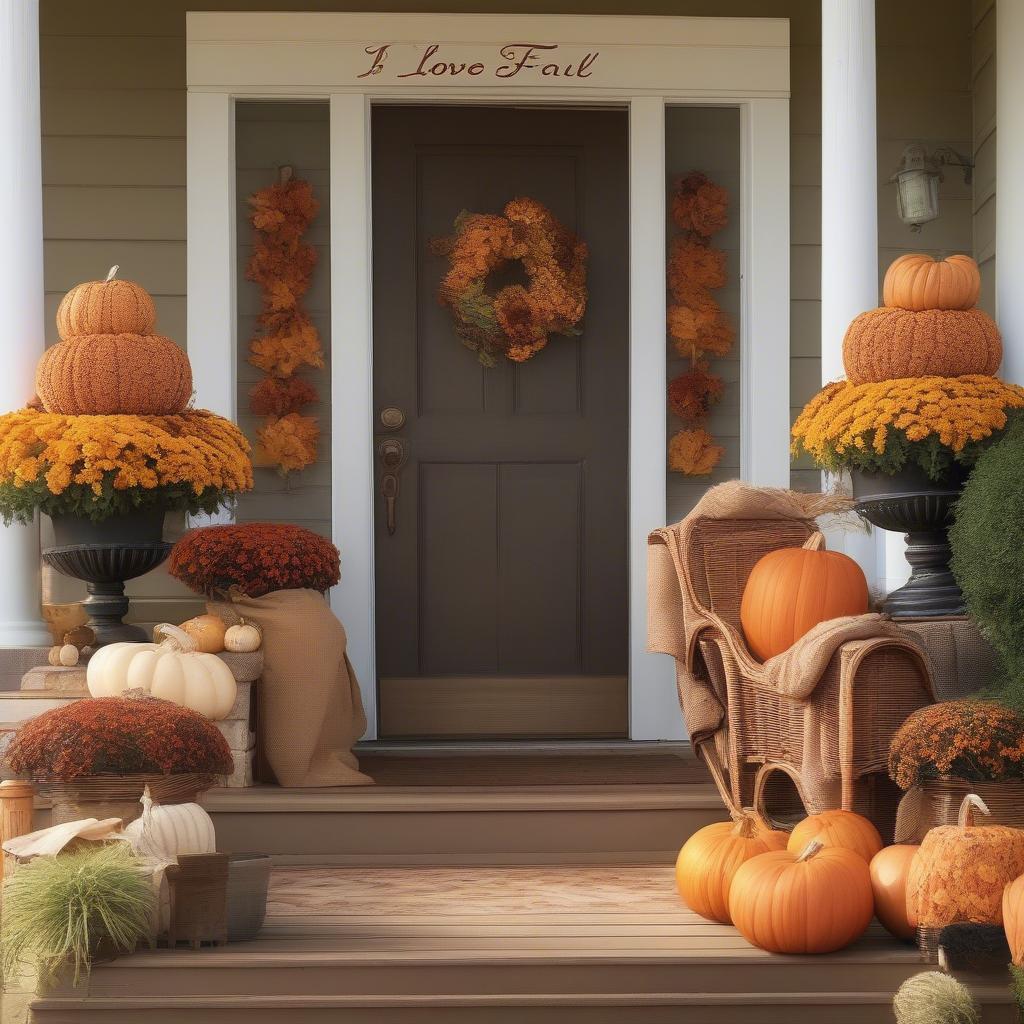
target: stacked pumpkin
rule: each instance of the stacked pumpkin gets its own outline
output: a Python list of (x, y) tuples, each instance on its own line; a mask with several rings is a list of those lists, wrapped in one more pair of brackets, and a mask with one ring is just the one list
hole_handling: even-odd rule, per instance
[(955, 255), (941, 261), (922, 254), (907, 254), (892, 262), (886, 273), (883, 286), (883, 306), (860, 314), (849, 326), (843, 343), (844, 366), (850, 383), (860, 384), (926, 376), (951, 377), (995, 374), (1002, 359), (1001, 335), (994, 321), (976, 306), (980, 291), (980, 276), (976, 262), (966, 255)]

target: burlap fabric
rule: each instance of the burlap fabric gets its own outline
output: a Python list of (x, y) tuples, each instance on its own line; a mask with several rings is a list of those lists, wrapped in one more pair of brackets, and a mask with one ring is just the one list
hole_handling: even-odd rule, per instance
[(694, 745), (707, 762), (730, 810), (751, 805), (758, 772), (782, 770), (792, 778), (804, 807), (811, 812), (839, 806), (869, 813), (884, 803), (885, 830), (895, 817), (895, 794), (884, 792), (889, 740), (908, 714), (934, 700), (930, 669), (920, 646), (880, 616), (855, 617), (855, 621), (820, 627), (775, 664), (760, 664), (746, 648), (738, 612), (747, 578), (759, 558), (775, 549), (800, 546), (818, 529), (816, 517), (846, 512), (852, 503), (844, 497), (755, 488), (734, 481), (711, 489), (683, 521), (649, 535), (649, 649), (675, 657), (680, 704)]
[(243, 617), (262, 628), (264, 665), (259, 685), (258, 739), (266, 762), (282, 787), (307, 787), (373, 784), (371, 778), (360, 772), (352, 747), (367, 728), (358, 683), (346, 652), (346, 632), (320, 593), (306, 589), (276, 591), (255, 599), (234, 592), (229, 602), (211, 602), (208, 609), (230, 623)]
[(974, 620), (964, 616), (927, 619), (917, 619), (901, 622), (902, 627), (917, 637), (928, 652), (934, 674), (937, 700), (943, 701), (963, 699), (991, 685), (997, 676), (998, 666), (996, 654), (987, 639), (983, 636)]

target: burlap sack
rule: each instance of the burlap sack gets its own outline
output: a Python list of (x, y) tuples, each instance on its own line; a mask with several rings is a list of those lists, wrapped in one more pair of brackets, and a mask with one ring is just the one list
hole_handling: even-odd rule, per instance
[(208, 609), (230, 623), (242, 617), (262, 628), (264, 665), (258, 688), (258, 740), (265, 759), (281, 787), (306, 787), (372, 784), (373, 780), (358, 770), (358, 762), (351, 749), (367, 727), (356, 676), (346, 654), (346, 632), (320, 593), (306, 589), (275, 591), (257, 599), (234, 593), (230, 602), (211, 602)]

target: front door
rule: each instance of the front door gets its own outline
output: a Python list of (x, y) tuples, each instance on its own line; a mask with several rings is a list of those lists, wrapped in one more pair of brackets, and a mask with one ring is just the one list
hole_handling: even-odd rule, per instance
[[(628, 231), (627, 124), (625, 111), (382, 106), (373, 113), (373, 297), (376, 476), (376, 635), (381, 736), (434, 738), (625, 737), (628, 733), (627, 656)], [(541, 201), (589, 246), (588, 303), (580, 338), (556, 336), (526, 363), (484, 367), (460, 341), (436, 294), (447, 260), (431, 251), (431, 240), (450, 234), (459, 211), (499, 214), (510, 199), (523, 196)]]

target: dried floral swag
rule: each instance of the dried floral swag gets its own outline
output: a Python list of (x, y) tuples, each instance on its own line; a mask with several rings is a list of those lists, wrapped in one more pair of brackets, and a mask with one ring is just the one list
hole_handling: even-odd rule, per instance
[(680, 233), (672, 239), (669, 252), (667, 282), (670, 299), (667, 317), (668, 332), (678, 353), (690, 361), (690, 369), (673, 379), (668, 386), (668, 409), (685, 425), (669, 440), (669, 469), (694, 476), (709, 475), (725, 453), (704, 426), (712, 405), (720, 399), (723, 389), (723, 379), (709, 371), (711, 357), (722, 357), (731, 350), (735, 334), (733, 324), (711, 293), (726, 283), (726, 253), (712, 246), (710, 239), (727, 225), (728, 194), (724, 188), (710, 181), (703, 173), (693, 171), (676, 181), (671, 206), (672, 221)]
[[(588, 247), (558, 221), (547, 208), (534, 199), (523, 197), (511, 200), (500, 215), (463, 212), (455, 219), (453, 235), (431, 241), (431, 250), (447, 258), (450, 266), (439, 287), (438, 299), (453, 315), (456, 333), (467, 348), (474, 350), (483, 366), (493, 367), (502, 356), (514, 362), (525, 362), (547, 345), (550, 334), (576, 336), (587, 305), (586, 274)], [(528, 279), (527, 285), (509, 284), (493, 294), (487, 290), (487, 278), (515, 261), (519, 261)]]
[(281, 475), (304, 469), (316, 461), (320, 429), (316, 418), (300, 412), (306, 405), (316, 402), (319, 396), (313, 384), (295, 376), (300, 366), (322, 368), (325, 362), (318, 332), (301, 303), (309, 288), (318, 254), (314, 246), (301, 240), (320, 209), (309, 182), (294, 178), (283, 168), (282, 180), (250, 196), (251, 220), (257, 238), (246, 271), (247, 278), (259, 285), (263, 296), (256, 336), (251, 340), (249, 361), (268, 375), (250, 393), (250, 411), (266, 418), (257, 431), (256, 464), (277, 467)]

